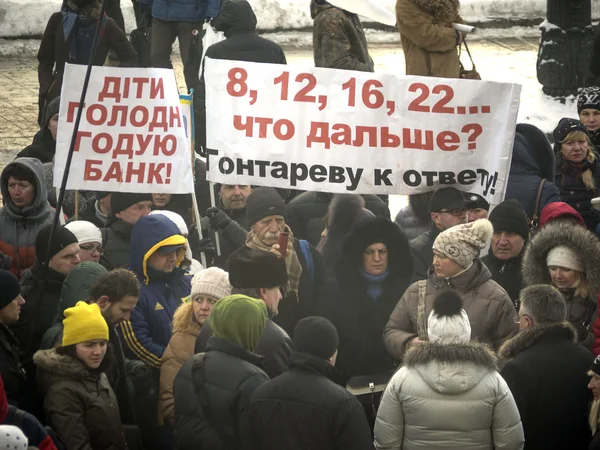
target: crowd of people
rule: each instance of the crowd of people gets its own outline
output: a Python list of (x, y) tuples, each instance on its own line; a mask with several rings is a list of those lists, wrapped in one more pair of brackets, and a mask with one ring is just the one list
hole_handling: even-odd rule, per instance
[[(600, 356), (600, 268), (599, 213), (600, 87), (582, 88), (573, 117), (559, 120), (550, 143), (542, 131), (529, 124), (517, 124), (505, 201), (492, 207), (484, 197), (446, 185), (409, 197), (409, 204), (391, 219), (387, 196), (306, 192), (233, 184), (215, 185), (216, 204), (211, 206), (205, 163), (198, 157), (195, 170), (200, 223), (193, 220), (191, 196), (150, 193), (67, 191), (59, 211), (52, 179), (64, 63), (87, 64), (91, 56), (93, 31), (100, 21), (99, 47), (93, 63), (100, 65), (113, 56), (125, 67), (141, 64), (125, 33), (119, 0), (107, 0), (107, 16), (100, 17), (100, 0), (64, 0), (61, 11), (51, 16), (39, 49), (39, 133), (0, 173), (3, 206), (0, 212), (0, 443), (11, 448), (122, 450), (157, 449), (461, 449), (600, 450)], [(287, 63), (282, 48), (256, 34), (256, 16), (247, 0), (199, 1), (135, 0), (137, 26), (153, 27), (149, 56), (153, 67), (170, 67), (171, 46), (178, 37), (188, 86), (196, 88), (198, 152), (205, 145), (204, 78), (198, 77), (197, 32), (208, 21), (227, 38), (207, 49), (209, 57), (281, 64)], [(458, 47), (465, 37), (450, 25), (461, 21), (458, 1), (397, 0), (397, 18), (409, 75), (461, 77)], [(373, 72), (374, 67), (359, 16), (322, 0), (311, 0), (315, 66)]]

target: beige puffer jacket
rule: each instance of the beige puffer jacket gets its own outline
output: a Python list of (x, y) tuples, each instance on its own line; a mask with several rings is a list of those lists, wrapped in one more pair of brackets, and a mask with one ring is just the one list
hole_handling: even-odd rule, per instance
[(384, 392), (375, 424), (375, 445), (376, 449), (413, 450), (422, 449), (517, 450), (524, 448), (524, 434), (518, 409), (511, 393), (506, 383), (496, 370), (496, 358), (487, 346), (477, 343), (446, 345), (425, 343), (408, 350), (405, 359), (405, 365), (394, 376)]
[[(491, 273), (480, 259), (476, 259), (471, 268), (449, 279), (438, 279), (431, 268), (426, 285), (425, 312), (425, 323), (430, 315), (435, 297), (440, 290), (450, 288), (459, 293), (463, 300), (463, 307), (469, 318), (472, 331), (471, 340), (490, 344), (496, 350), (506, 340), (514, 335), (518, 330), (518, 316), (513, 304), (505, 290), (491, 278)], [(417, 321), (418, 293), (418, 282), (414, 282), (405, 292), (392, 313), (383, 333), (384, 342), (389, 353), (399, 361), (403, 359), (407, 343), (418, 335)]]

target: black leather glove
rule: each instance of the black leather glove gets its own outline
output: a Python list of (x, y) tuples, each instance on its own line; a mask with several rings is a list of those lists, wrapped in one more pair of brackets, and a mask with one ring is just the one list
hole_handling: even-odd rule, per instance
[(209, 238), (205, 238), (198, 241), (198, 251), (201, 252), (205, 253), (206, 255), (210, 257), (214, 257), (216, 254), (216, 250), (211, 239)]
[(5, 270), (9, 270), (12, 263), (12, 258), (0, 252), (0, 269)]
[(212, 207), (206, 210), (205, 214), (209, 219), (211, 228), (214, 230), (224, 230), (227, 226), (231, 224), (232, 220), (226, 213), (216, 207)]

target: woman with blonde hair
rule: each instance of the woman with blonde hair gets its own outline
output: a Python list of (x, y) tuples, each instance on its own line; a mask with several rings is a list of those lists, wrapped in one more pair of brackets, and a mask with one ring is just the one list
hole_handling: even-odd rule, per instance
[(186, 360), (193, 356), (195, 343), (202, 327), (217, 301), (231, 294), (231, 287), (228, 273), (218, 267), (211, 267), (197, 273), (192, 280), (191, 301), (181, 305), (174, 313), (172, 328), (172, 336), (161, 360), (159, 411), (159, 416), (166, 421), (169, 425), (174, 426), (174, 408), (173, 383), (176, 375)]
[(576, 119), (562, 118), (554, 131), (556, 160), (556, 166), (555, 183), (559, 190), (562, 201), (568, 204), (580, 213), (583, 218), (588, 229), (595, 231), (600, 219), (597, 212), (592, 208), (591, 199), (598, 196), (600, 184), (600, 168), (598, 164), (599, 155), (595, 152), (588, 130), (583, 123)]

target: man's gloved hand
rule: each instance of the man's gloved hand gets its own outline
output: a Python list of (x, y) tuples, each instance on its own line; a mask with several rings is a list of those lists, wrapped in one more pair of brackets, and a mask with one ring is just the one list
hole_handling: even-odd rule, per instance
[(217, 253), (212, 241), (210, 238), (206, 238), (199, 240), (198, 247), (198, 251), (205, 254), (210, 257), (214, 257)]
[(9, 270), (12, 263), (12, 258), (0, 252), (0, 269), (5, 270)]
[(215, 207), (212, 207), (206, 210), (205, 214), (209, 219), (211, 228), (216, 231), (217, 230), (222, 230), (232, 223), (232, 219), (223, 211)]

